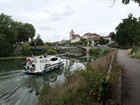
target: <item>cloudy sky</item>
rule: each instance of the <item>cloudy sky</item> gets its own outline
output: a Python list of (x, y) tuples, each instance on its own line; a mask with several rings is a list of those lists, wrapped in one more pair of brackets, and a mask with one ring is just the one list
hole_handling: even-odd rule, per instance
[(40, 34), (42, 39), (45, 41), (51, 41), (51, 42), (55, 41), (59, 41), (63, 39), (69, 39), (69, 33), (72, 28), (74, 30), (76, 34), (80, 34), (81, 36), (87, 32), (91, 32), (96, 33), (102, 35), (108, 35), (111, 31), (115, 31), (115, 27), (121, 22), (123, 18), (127, 18), (128, 14), (131, 13), (136, 17), (140, 17), (140, 7), (135, 3), (131, 2), (130, 4), (126, 5), (122, 4), (120, 0), (116, 0), (115, 4), (114, 4), (113, 0), (0, 0), (0, 13), (4, 13), (7, 15), (11, 15), (14, 20), (19, 21), (26, 23), (30, 23), (33, 24), (36, 30), (36, 34)]

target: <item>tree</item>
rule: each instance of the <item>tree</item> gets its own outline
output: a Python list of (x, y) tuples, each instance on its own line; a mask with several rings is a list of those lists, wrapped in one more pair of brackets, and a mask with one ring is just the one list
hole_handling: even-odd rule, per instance
[(100, 42), (98, 44), (104, 45), (110, 42), (108, 41), (110, 40), (104, 39), (102, 36), (98, 42)]
[(33, 25), (28, 23), (25, 23), (24, 26), (27, 33), (25, 33), (29, 36), (27, 37), (30, 38), (32, 40), (35, 35), (35, 29)]
[(134, 39), (134, 45), (139, 46), (140, 46), (140, 19), (139, 17), (138, 22), (136, 26), (137, 32), (136, 30), (136, 35)]
[(6, 15), (2, 13), (1, 15), (0, 13), (0, 34), (3, 34), (7, 40), (11, 43), (15, 42), (15, 41), (17, 37), (17, 32), (14, 28), (14, 20), (11, 19), (11, 17)]
[(34, 39), (31, 43), (32, 46), (43, 46), (44, 44), (44, 43), (39, 34), (38, 34), (35, 40)]
[(112, 32), (110, 34), (112, 40), (115, 40), (115, 34), (116, 33)]
[(15, 27), (18, 32), (17, 42), (24, 42), (29, 41), (29, 38), (32, 40), (35, 35), (35, 30), (33, 25), (28, 23), (15, 22)]
[(21, 42), (19, 43), (29, 41), (29, 39), (33, 39), (33, 38), (35, 35), (35, 30), (33, 25), (28, 23), (15, 22), (12, 18), (11, 20), (11, 17), (6, 15), (2, 13), (0, 15), (0, 56), (8, 56), (13, 54), (14, 49), (17, 42)]
[(137, 37), (139, 37), (140, 32), (139, 31), (139, 25), (140, 25), (137, 18), (133, 17), (133, 15), (131, 14), (129, 14), (128, 17), (129, 18), (123, 19), (123, 22), (119, 24), (116, 28), (116, 39), (115, 37), (116, 42), (120, 45), (118, 46), (128, 46), (132, 47), (133, 45), (138, 43), (137, 40), (136, 36)]
[[(122, 3), (127, 4), (131, 3), (130, 2), (130, 0), (122, 0)], [(131, 0), (139, 4), (140, 6), (140, 0)]]
[[(128, 4), (129, 4), (131, 0), (127, 0), (122, 0), (122, 3), (127, 5)], [(139, 4), (140, 7), (140, 0), (132, 0), (133, 1)], [(116, 1), (117, 0), (113, 0), (115, 4)]]
[(15, 42), (15, 41), (17, 37), (17, 32), (14, 28), (14, 20), (10, 18), (12, 17), (6, 15), (2, 13), (1, 15), (0, 13), (0, 50), (1, 48), (0, 52), (0, 56), (6, 56), (11, 55), (12, 51), (13, 53), (13, 49)]
[(24, 42), (22, 46), (22, 55), (28, 56), (31, 55), (31, 47), (29, 43), (28, 42)]

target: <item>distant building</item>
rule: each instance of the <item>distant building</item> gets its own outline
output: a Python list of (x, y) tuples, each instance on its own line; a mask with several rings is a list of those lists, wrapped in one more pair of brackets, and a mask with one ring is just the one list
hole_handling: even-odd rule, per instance
[(88, 40), (88, 45), (90, 40), (91, 47), (92, 45), (94, 47), (96, 44), (96, 42), (97, 44), (100, 39), (101, 41), (101, 36), (95, 33), (90, 33), (90, 32), (85, 34), (81, 37), (80, 36), (80, 35), (74, 33), (73, 28), (70, 32), (69, 37), (70, 42), (73, 43), (80, 41), (81, 38), (85, 39)]
[(113, 43), (113, 39), (112, 41), (111, 37), (114, 33), (115, 32), (110, 32), (110, 34), (109, 35), (104, 37), (104, 39), (108, 40), (109, 41), (108, 45), (109, 44)]
[(98, 35), (95, 33), (87, 33), (83, 35), (83, 38), (91, 40), (96, 41), (100, 40), (100, 35)]
[(95, 33), (89, 33), (91, 32), (84, 34), (82, 38), (87, 39), (89, 41), (91, 41), (91, 46), (93, 47), (97, 44), (95, 43), (99, 43), (97, 42), (101, 39), (100, 35), (99, 35)]
[(73, 29), (72, 29), (69, 35), (69, 38), (71, 39), (69, 39), (71, 43), (74, 43), (80, 41), (81, 37), (80, 39), (80, 35), (74, 33)]

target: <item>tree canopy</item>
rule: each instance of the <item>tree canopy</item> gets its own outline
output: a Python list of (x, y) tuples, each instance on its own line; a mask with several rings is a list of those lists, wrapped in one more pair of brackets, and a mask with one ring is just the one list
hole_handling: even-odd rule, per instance
[(10, 16), (4, 15), (3, 12), (0, 16), (0, 36), (1, 38), (0, 39), (4, 40), (2, 41), (8, 40), (8, 42), (12, 43), (16, 40), (17, 36), (17, 32), (14, 28), (14, 22), (11, 18)]
[[(127, 4), (129, 4), (131, 0), (127, 0), (122, 0), (122, 3)], [(133, 1), (139, 4), (140, 6), (140, 0), (132, 0)]]
[(17, 30), (14, 29), (14, 20), (10, 18), (12, 17), (6, 15), (2, 13), (1, 15), (0, 13), (0, 56), (4, 56), (9, 55), (13, 48), (12, 49), (14, 42), (15, 44), (15, 41), (17, 37)]
[(37, 39), (32, 40), (31, 42), (31, 46), (40, 46), (44, 45), (44, 43), (39, 34), (38, 34), (36, 38)]
[(33, 25), (28, 23), (17, 22), (13, 20), (10, 16), (4, 15), (6, 14), (1, 13), (0, 16), (0, 56), (7, 56), (11, 55), (11, 54), (14, 50), (14, 48), (17, 42), (25, 42), (29, 40), (29, 38), (32, 39), (33, 39), (33, 38), (35, 35), (35, 30)]
[(35, 35), (35, 30), (33, 25), (28, 23), (15, 22), (15, 28), (18, 32), (17, 42), (24, 42), (29, 41), (30, 38), (32, 40)]
[(129, 14), (128, 17), (129, 18), (123, 19), (122, 23), (119, 24), (116, 28), (116, 35), (115, 39), (116, 41), (119, 45), (120, 46), (128, 46), (132, 47), (134, 45), (139, 45), (140, 43), (139, 44), (140, 38), (140, 23), (139, 19), (138, 19), (131, 14)]

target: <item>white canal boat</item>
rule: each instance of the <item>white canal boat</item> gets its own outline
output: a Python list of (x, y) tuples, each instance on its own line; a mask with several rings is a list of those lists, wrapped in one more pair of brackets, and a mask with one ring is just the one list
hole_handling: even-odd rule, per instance
[(28, 74), (44, 74), (46, 72), (56, 69), (60, 67), (62, 67), (63, 63), (63, 60), (59, 57), (49, 55), (45, 56), (41, 55), (41, 56), (30, 57), (26, 58), (26, 63), (24, 65), (24, 72)]

